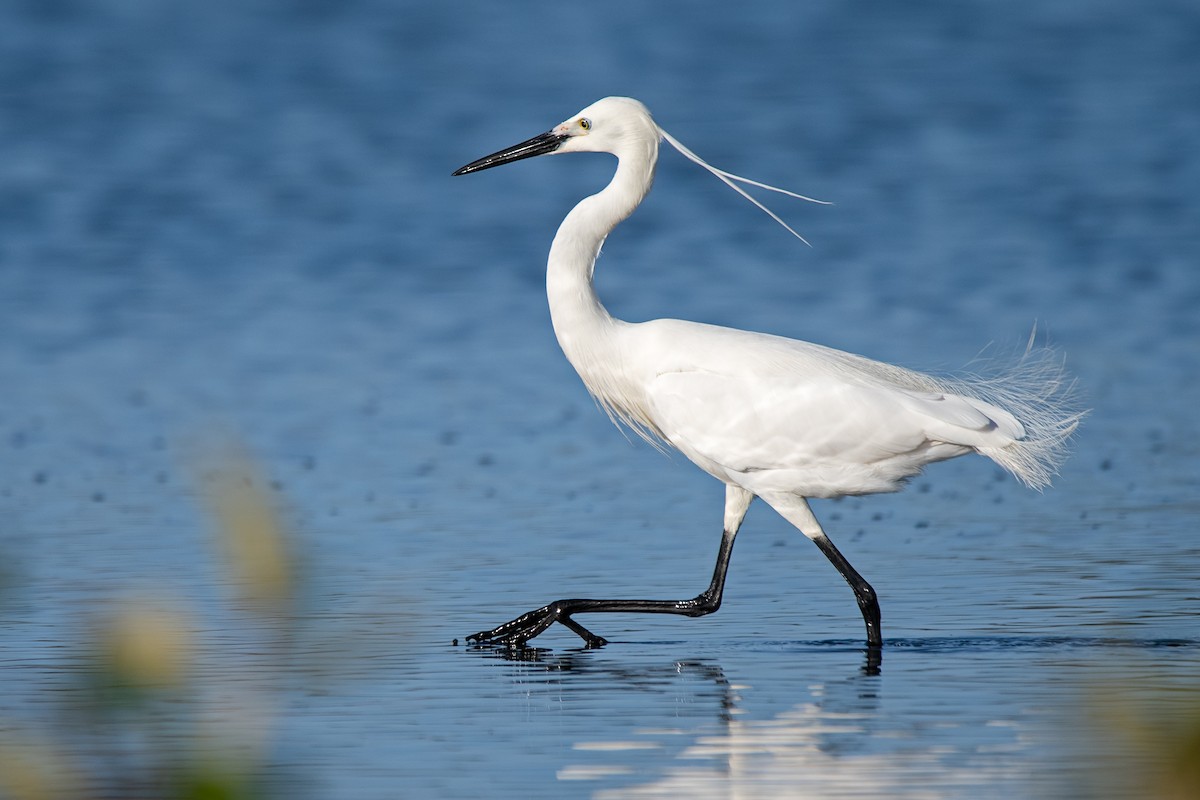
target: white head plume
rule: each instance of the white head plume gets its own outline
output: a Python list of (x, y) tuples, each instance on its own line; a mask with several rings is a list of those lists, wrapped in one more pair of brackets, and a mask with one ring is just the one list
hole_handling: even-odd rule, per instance
[(830, 206), (833, 203), (816, 199), (730, 173), (714, 167), (706, 162), (660, 127), (658, 127), (662, 138), (688, 159), (704, 168), (771, 217), (775, 221), (806, 245), (810, 244), (806, 239), (763, 204), (735, 183), (735, 181), (786, 195), (801, 200)]

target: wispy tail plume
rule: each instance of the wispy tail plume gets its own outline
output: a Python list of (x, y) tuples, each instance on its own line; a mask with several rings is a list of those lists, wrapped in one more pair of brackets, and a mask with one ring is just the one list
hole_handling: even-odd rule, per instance
[(996, 462), (1027, 486), (1040, 491), (1049, 485), (1069, 453), (1069, 440), (1089, 410), (1081, 408), (1076, 382), (1066, 374), (1064, 361), (1053, 349), (1029, 347), (1016, 363), (1000, 372), (989, 376), (973, 376), (964, 380), (963, 390), (1011, 412), (1025, 427), (1025, 437), (998, 448), (980, 448), (979, 452)]

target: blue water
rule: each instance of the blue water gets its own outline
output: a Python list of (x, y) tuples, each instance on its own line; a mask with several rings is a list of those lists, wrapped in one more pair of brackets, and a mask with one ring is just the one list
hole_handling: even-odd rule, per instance
[[(693, 3), (82, 2), (31, 0), (0, 14), (0, 586), (0, 743), (34, 736), (55, 743), (81, 771), (104, 755), (77, 741), (69, 711), (85, 691), (80, 658), (97, 620), (122, 597), (179, 608), (198, 650), (190, 692), (163, 737), (185, 751), (193, 715), (220, 732), (264, 728), (260, 767), (276, 795), (332, 797), (1121, 797), (1121, 778), (1155, 772), (1157, 751), (1126, 766), (1136, 734), (1088, 720), (1129, 702), (1163, 727), (1189, 706), (1161, 700), (1200, 686), (1200, 199), (1200, 11), (1193, 2)], [(523, 661), (451, 642), (560, 596), (693, 596), (707, 582), (720, 531), (721, 487), (687, 463), (621, 437), (589, 400), (551, 334), (542, 286), (544, 255), (561, 215), (612, 170), (607, 157), (548, 158), (453, 180), (455, 167), (539, 132), (608, 93), (642, 98), (665, 128), (715, 165), (836, 202), (832, 208), (770, 200), (815, 246), (806, 248), (684, 159), (665, 152), (653, 194), (607, 244), (596, 277), (609, 309), (626, 320), (670, 316), (780, 333), (919, 368), (948, 369), (1022, 348), (1032, 328), (1063, 353), (1093, 411), (1058, 482), (1043, 495), (1025, 490), (980, 458), (938, 464), (902, 494), (816, 504), (829, 533), (880, 593), (887, 646), (877, 671), (859, 647), (862, 623), (849, 590), (817, 550), (764, 507), (749, 513), (720, 613), (700, 620), (615, 616), (591, 620), (612, 646), (587, 652), (562, 628), (547, 632)], [(296, 639), (284, 652), (233, 600), (198, 485), (195, 452), (226, 438), (240, 442), (268, 476), (303, 567), (303, 600), (287, 621)]]

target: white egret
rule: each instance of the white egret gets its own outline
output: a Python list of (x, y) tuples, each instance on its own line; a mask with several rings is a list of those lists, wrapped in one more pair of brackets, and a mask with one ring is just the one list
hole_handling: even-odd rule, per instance
[(752, 501), (760, 497), (820, 548), (854, 590), (866, 627), (869, 649), (883, 645), (876, 592), (833, 544), (810, 509), (808, 499), (895, 491), (927, 464), (974, 452), (989, 457), (1031, 488), (1046, 487), (1066, 454), (1066, 443), (1082, 415), (1071, 407), (1071, 390), (1058, 367), (1044, 359), (1024, 358), (999, 377), (934, 377), (810, 343), (770, 335), (670, 319), (628, 324), (611, 316), (597, 297), (592, 280), (595, 261), (608, 234), (638, 206), (651, 187), (661, 139), (713, 173), (787, 227), (783, 222), (734, 183), (740, 182), (803, 198), (711, 167), (660, 128), (640, 101), (611, 96), (594, 103), (547, 132), (460, 168), (457, 176), (544, 154), (602, 151), (618, 157), (615, 176), (603, 190), (582, 200), (564, 218), (551, 245), (547, 270), (547, 290), (553, 326), (562, 350), (602, 409), (649, 441), (672, 446), (726, 486), (723, 533), (711, 584), (695, 598), (683, 600), (560, 599), (467, 640), (520, 646), (558, 621), (580, 636), (590, 648), (607, 643), (573, 618), (580, 613), (637, 612), (703, 616), (719, 609), (735, 536)]

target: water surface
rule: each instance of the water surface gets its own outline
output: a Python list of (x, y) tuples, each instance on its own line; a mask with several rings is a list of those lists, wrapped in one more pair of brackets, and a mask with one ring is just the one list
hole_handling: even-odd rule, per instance
[[(112, 756), (76, 717), (89, 695), (87, 641), (118, 598), (176, 611), (196, 647), (185, 690), (154, 719), (88, 720), (124, 728), (132, 765), (115, 782), (145, 769), (144, 736), (190, 753), (198, 727), (247, 746), (270, 794), (336, 797), (1120, 797), (1123, 777), (1156, 775), (1170, 748), (1140, 731), (1188, 724), (1199, 680), (1200, 274), (1197, 187), (1200, 183), (1200, 13), (1186, 2), (863, 5), (765, 3), (748, 10), (708, 4), (570, 6), (400, 3), (168, 4), (28, 2), (0, 15), (0, 551), (4, 556), (2, 741), (47, 740), (83, 773)], [(867, 662), (853, 596), (815, 548), (763, 506), (750, 510), (719, 614), (699, 620), (614, 616), (593, 621), (612, 646), (584, 652), (569, 631), (551, 630), (521, 659), (461, 645), (463, 636), (561, 596), (692, 596), (706, 584), (720, 533), (721, 487), (687, 463), (623, 438), (593, 406), (552, 339), (541, 282), (545, 253), (560, 216), (608, 177), (608, 158), (544, 159), (454, 180), (459, 165), (539, 132), (607, 93), (641, 97), (667, 129), (715, 165), (836, 202), (832, 208), (772, 202), (815, 246), (805, 248), (684, 159), (665, 153), (653, 195), (607, 244), (596, 275), (603, 300), (624, 319), (674, 316), (795, 336), (917, 368), (945, 369), (1022, 349), (1031, 328), (1063, 352), (1093, 410), (1055, 487), (1032, 494), (979, 458), (937, 465), (902, 494), (815, 504), (830, 535), (881, 594), (887, 643), (881, 665)], [(299, 556), (302, 594), (285, 615), (245, 609), (215, 545), (198, 453), (230, 438), (252, 453)]]

